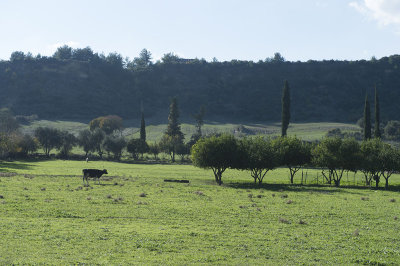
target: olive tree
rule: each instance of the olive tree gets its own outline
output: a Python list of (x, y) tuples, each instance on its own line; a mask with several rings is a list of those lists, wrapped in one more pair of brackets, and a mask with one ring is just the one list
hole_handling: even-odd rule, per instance
[(127, 151), (132, 154), (132, 158), (136, 160), (138, 159), (138, 154), (142, 154), (142, 158), (143, 157), (143, 153), (147, 152), (149, 149), (149, 147), (145, 140), (144, 140), (140, 138), (136, 139), (132, 139), (128, 141), (127, 146)]
[(72, 149), (77, 143), (77, 138), (72, 134), (66, 131), (62, 131), (58, 134), (60, 134), (60, 144), (58, 148), (62, 157), (68, 157), (68, 155)]
[(356, 171), (358, 167), (360, 159), (360, 146), (358, 142), (354, 139), (347, 138), (343, 140), (337, 137), (332, 138), (326, 138), (322, 140), (322, 142), (317, 145), (313, 151), (313, 156), (312, 160), (314, 165), (324, 168), (327, 168), (329, 171), (329, 177), (323, 172), (324, 177), (325, 177), (329, 184), (333, 181), (335, 186), (339, 187), (344, 171)]
[(388, 148), (388, 145), (383, 143), (380, 139), (373, 138), (375, 139), (369, 139), (362, 142), (361, 147), (361, 154), (362, 158), (360, 161), (359, 169), (363, 172), (365, 179), (366, 185), (370, 186), (373, 179), (378, 183), (380, 177), (382, 166), (382, 162), (380, 157), (381, 153), (384, 149)]
[(108, 153), (112, 153), (114, 155), (114, 159), (119, 161), (122, 155), (122, 152), (123, 150), (126, 146), (126, 142), (124, 138), (122, 137), (107, 136), (105, 140), (104, 141), (104, 148)]
[(257, 137), (255, 138), (246, 138), (242, 139), (239, 143), (239, 155), (241, 156), (239, 162), (235, 166), (236, 169), (244, 170), (248, 170), (250, 171), (255, 183), (261, 184), (265, 176), (269, 170), (276, 168), (279, 164), (279, 159), (272, 142), (261, 137)]
[[(393, 173), (398, 172), (400, 171), (400, 152), (399, 150), (394, 148), (387, 144), (383, 145), (386, 146), (380, 152), (380, 153), (379, 157), (381, 166), (380, 168), (380, 172), (381, 176), (383, 176), (385, 180), (385, 188), (388, 189), (389, 185), (389, 179)], [(377, 181), (376, 186), (378, 186), (378, 182)]]
[(311, 145), (303, 142), (296, 137), (292, 137), (286, 136), (284, 137), (280, 137), (274, 140), (273, 143), (275, 149), (279, 155), (280, 160), (279, 164), (288, 167), (290, 174), (290, 180), (293, 185), (294, 182), (294, 177), (297, 172), (306, 164), (310, 163), (311, 159)]
[(58, 130), (53, 128), (47, 127), (38, 127), (35, 131), (35, 136), (39, 142), (43, 149), (46, 155), (49, 156), (51, 150), (57, 148), (61, 146), (61, 132)]
[(225, 170), (233, 167), (237, 163), (237, 159), (238, 145), (236, 139), (231, 135), (227, 135), (225, 134), (220, 136), (214, 136), (206, 138), (202, 138), (192, 146), (191, 153), (193, 164), (198, 167), (205, 169), (212, 169), (215, 177), (216, 182), (220, 185), (222, 184), (222, 175)]

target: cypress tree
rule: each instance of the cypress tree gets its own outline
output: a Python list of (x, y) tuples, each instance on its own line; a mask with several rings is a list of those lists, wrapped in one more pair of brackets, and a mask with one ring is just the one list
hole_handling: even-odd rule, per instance
[(145, 123), (144, 114), (142, 111), (141, 117), (141, 121), (140, 134), (140, 138), (142, 141), (146, 141), (146, 136)]
[(170, 112), (168, 116), (168, 125), (162, 140), (161, 139), (161, 144), (162, 142), (164, 146), (170, 147), (168, 149), (169, 151), (172, 155), (172, 162), (175, 162), (175, 156), (178, 146), (183, 145), (183, 141), (184, 137), (183, 133), (181, 131), (181, 127), (179, 122), (178, 121), (179, 115), (179, 111), (177, 103), (177, 99), (174, 97), (171, 101), (170, 108)]
[(289, 86), (287, 81), (285, 79), (282, 95), (282, 123), (281, 127), (282, 131), (282, 136), (286, 136), (287, 134), (287, 130), (289, 125), (290, 117), (290, 91)]
[(371, 138), (371, 122), (370, 105), (368, 99), (368, 94), (367, 94), (365, 99), (364, 114), (364, 140), (367, 140)]
[(170, 108), (170, 112), (168, 118), (168, 125), (165, 134), (172, 137), (177, 137), (183, 140), (183, 134), (181, 131), (180, 123), (178, 122), (179, 114), (178, 104), (177, 103), (177, 99), (174, 97), (171, 101)]
[(378, 96), (376, 86), (375, 87), (375, 118), (374, 133), (374, 137), (377, 138), (381, 138), (380, 125), (380, 109)]

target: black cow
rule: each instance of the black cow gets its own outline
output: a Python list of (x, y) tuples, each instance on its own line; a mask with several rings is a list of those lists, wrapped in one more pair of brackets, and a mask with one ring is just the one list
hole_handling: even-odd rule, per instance
[(96, 169), (84, 169), (82, 170), (83, 174), (83, 182), (85, 185), (85, 179), (87, 183), (87, 185), (89, 185), (88, 180), (88, 178), (92, 178), (96, 179), (97, 178), (99, 185), (100, 183), (100, 177), (104, 174), (108, 174), (107, 170), (106, 169), (102, 170)]

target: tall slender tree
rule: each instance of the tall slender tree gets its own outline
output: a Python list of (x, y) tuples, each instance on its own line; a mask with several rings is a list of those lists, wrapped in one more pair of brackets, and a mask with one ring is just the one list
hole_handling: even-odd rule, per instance
[(367, 94), (365, 99), (364, 114), (364, 140), (372, 139), (371, 138), (371, 119), (370, 108), (370, 104), (368, 98), (368, 94)]
[(380, 125), (380, 111), (379, 100), (377, 90), (375, 85), (375, 118), (374, 133), (374, 137), (377, 138), (381, 138)]
[(141, 121), (140, 134), (140, 138), (142, 141), (146, 141), (146, 134), (145, 123), (144, 114), (142, 111), (141, 116)]
[(287, 80), (285, 80), (282, 95), (282, 123), (281, 127), (282, 131), (282, 136), (286, 136), (287, 134), (287, 130), (289, 125), (290, 117), (290, 91), (289, 86)]
[(171, 155), (172, 162), (175, 162), (175, 155), (177, 151), (178, 146), (183, 144), (184, 135), (182, 133), (180, 124), (178, 120), (179, 116), (179, 111), (177, 101), (175, 97), (171, 101), (170, 108), (170, 112), (168, 118), (168, 125), (163, 137), (160, 143), (164, 148), (165, 151), (170, 153)]

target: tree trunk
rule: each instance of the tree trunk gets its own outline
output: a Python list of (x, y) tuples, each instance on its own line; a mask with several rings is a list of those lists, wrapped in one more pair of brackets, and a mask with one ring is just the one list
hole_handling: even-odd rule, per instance
[(388, 179), (389, 178), (385, 179), (385, 189), (387, 190), (389, 186)]

